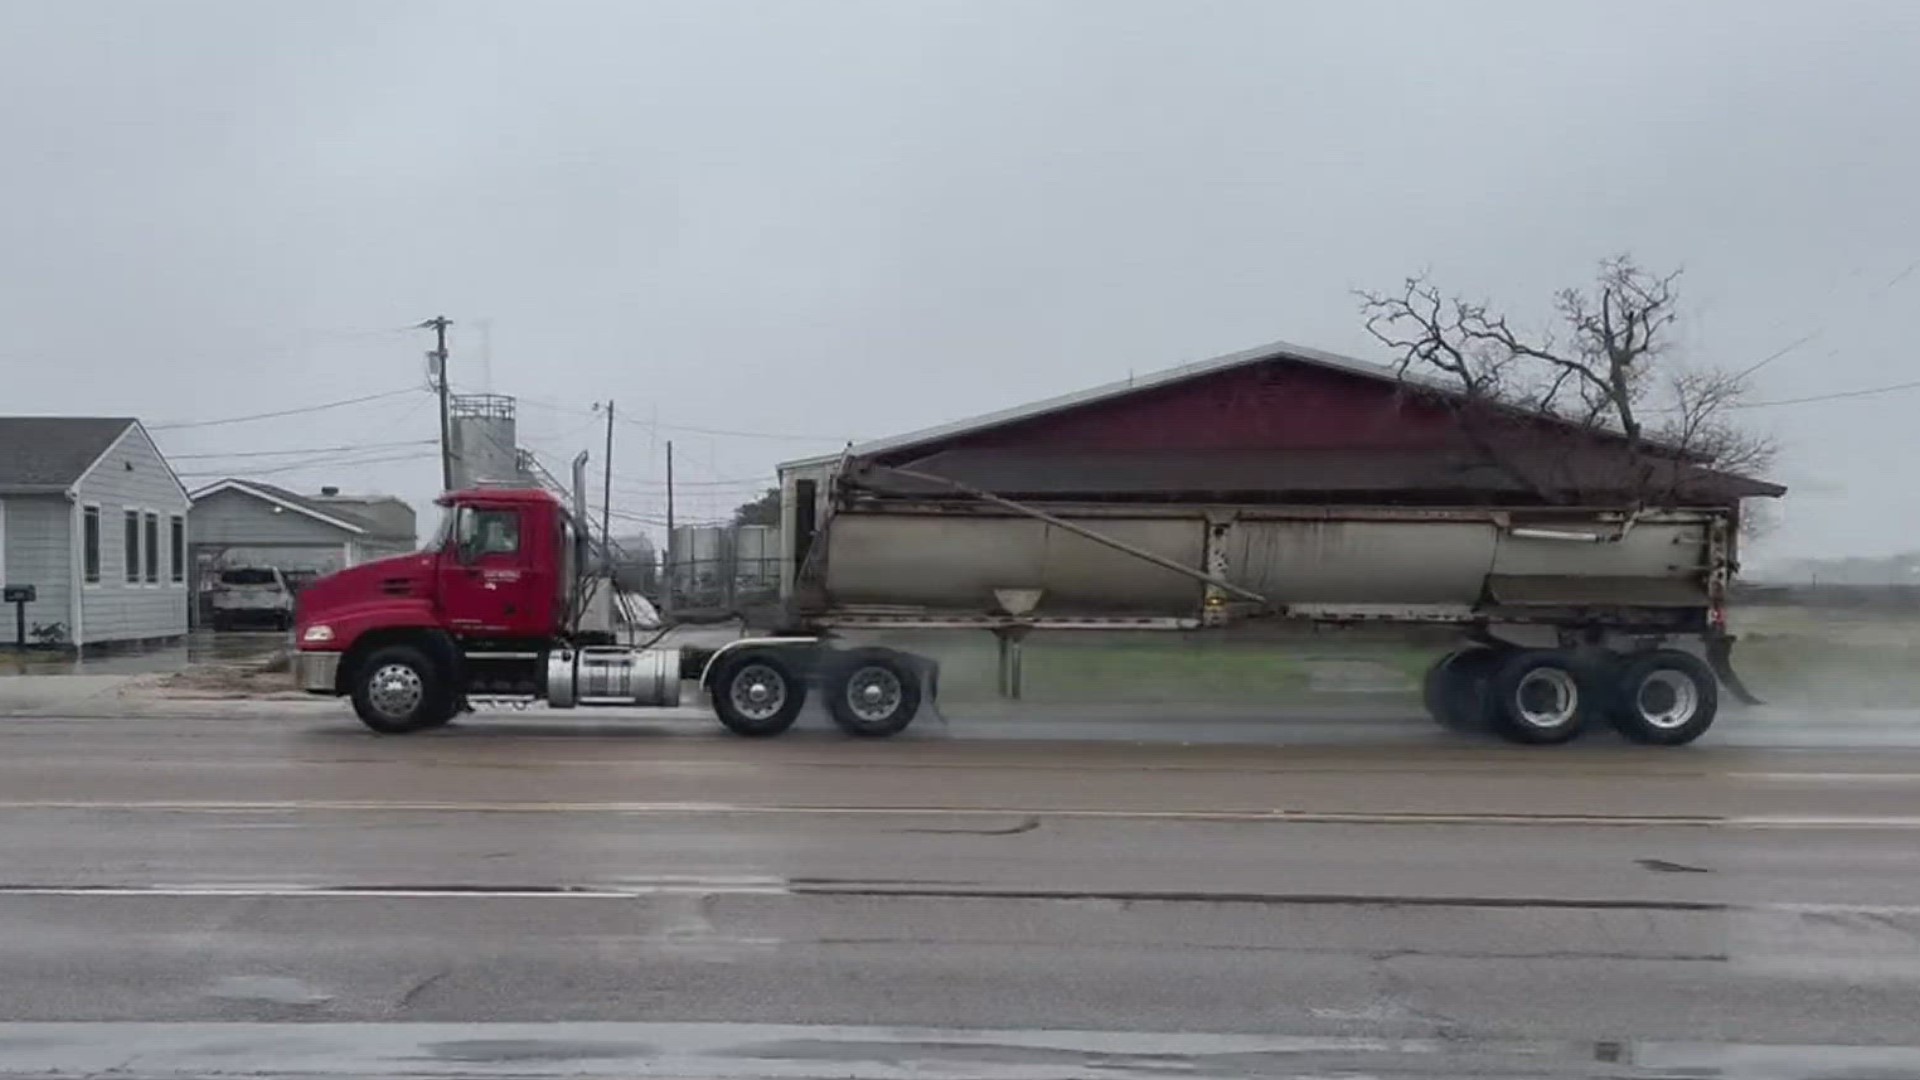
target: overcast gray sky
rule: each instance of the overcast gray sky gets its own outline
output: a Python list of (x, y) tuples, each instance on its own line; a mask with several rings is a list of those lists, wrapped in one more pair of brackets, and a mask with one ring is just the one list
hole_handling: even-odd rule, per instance
[[(556, 460), (599, 439), (587, 402), (612, 396), (639, 424), (618, 428), (619, 506), (659, 514), (660, 439), (674, 438), (691, 516), (724, 514), (777, 461), (1279, 338), (1375, 358), (1349, 294), (1420, 270), (1538, 319), (1554, 286), (1582, 281), (1600, 256), (1628, 249), (1651, 267), (1685, 266), (1687, 356), (1733, 367), (1816, 335), (1760, 372), (1759, 398), (1775, 400), (1920, 379), (1904, 343), (1920, 293), (1919, 3), (1881, 2), (1036, 2), (130, 3), (0, 1), (0, 412), (137, 414), (154, 426), (282, 409), (420, 385), (425, 334), (398, 329), (441, 311), (455, 319), (455, 387), (523, 394), (522, 440)], [(1920, 486), (1900, 481), (1920, 453), (1920, 390), (1753, 411), (1787, 446), (1777, 476), (1796, 488), (1762, 556), (1891, 552), (1920, 546)], [(427, 395), (409, 394), (267, 422), (157, 431), (182, 472), (249, 471), (324, 460), (261, 478), (430, 498), (439, 478), (429, 445), (394, 445), (359, 455), (221, 459), (187, 455), (429, 440), (436, 430)], [(687, 427), (796, 437), (712, 436)]]

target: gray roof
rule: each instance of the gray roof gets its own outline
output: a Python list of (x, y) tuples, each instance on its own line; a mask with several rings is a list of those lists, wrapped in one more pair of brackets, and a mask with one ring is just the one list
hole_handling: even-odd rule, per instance
[(405, 539), (411, 542), (416, 535), (416, 515), (414, 509), (403, 500), (391, 495), (322, 495), (318, 496), (296, 496), (301, 500), (337, 516), (343, 512), (356, 520), (365, 522), (373, 535), (385, 539)]
[(386, 533), (364, 517), (348, 509), (271, 484), (243, 478), (226, 478), (193, 492), (191, 497), (196, 503), (205, 497), (225, 491), (234, 490), (283, 506), (356, 535), (373, 536)]
[(34, 417), (0, 417), (0, 490), (63, 492), (81, 477), (136, 422), (133, 418), (77, 417)]

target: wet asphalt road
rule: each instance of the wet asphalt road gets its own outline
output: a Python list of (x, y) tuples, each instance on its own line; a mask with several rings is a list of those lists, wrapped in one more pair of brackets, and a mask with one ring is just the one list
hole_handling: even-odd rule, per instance
[(1605, 743), (1543, 751), (1464, 742), (1426, 731), (1359, 743), (1279, 734), (1263, 743), (1136, 741), (1140, 720), (1055, 719), (1048, 739), (981, 737), (858, 744), (816, 736), (757, 743), (719, 737), (692, 715), (619, 724), (485, 717), (427, 737), (375, 739), (341, 714), (306, 711), (270, 719), (0, 720), (0, 1075), (124, 1069), (125, 1075), (290, 1074), (824, 1076), (1308, 1075), (1349, 1068), (1387, 1075), (1607, 1075), (1920, 1076), (1920, 751), (1717, 746), (1660, 752)]

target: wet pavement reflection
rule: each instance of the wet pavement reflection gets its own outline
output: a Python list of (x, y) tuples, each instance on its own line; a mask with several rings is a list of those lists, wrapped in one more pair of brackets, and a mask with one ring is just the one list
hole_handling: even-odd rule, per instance
[(236, 663), (262, 659), (288, 644), (290, 636), (284, 632), (244, 632), (216, 633), (205, 630), (171, 642), (94, 651), (79, 656), (71, 650), (0, 649), (0, 676), (21, 675), (125, 675), (173, 673), (196, 664)]

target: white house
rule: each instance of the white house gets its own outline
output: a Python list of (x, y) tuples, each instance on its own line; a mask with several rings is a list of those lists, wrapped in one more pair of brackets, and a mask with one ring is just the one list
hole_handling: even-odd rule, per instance
[[(133, 418), (55, 417), (0, 417), (0, 584), (32, 587), (36, 598), (25, 607), (31, 641), (77, 647), (184, 636), (188, 628), (188, 494), (141, 424)], [(6, 605), (7, 638), (11, 642), (12, 605)]]

